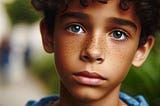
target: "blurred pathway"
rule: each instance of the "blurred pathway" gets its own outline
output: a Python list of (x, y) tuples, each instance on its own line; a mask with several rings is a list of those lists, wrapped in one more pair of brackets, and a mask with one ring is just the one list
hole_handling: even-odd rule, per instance
[(26, 74), (21, 74), (22, 76), (17, 79), (11, 79), (15, 77), (11, 77), (10, 82), (6, 84), (2, 84), (1, 82), (0, 87), (0, 106), (25, 106), (25, 103), (29, 100), (31, 99), (38, 100), (43, 96), (47, 95), (47, 93), (42, 85), (32, 77), (30, 75)]

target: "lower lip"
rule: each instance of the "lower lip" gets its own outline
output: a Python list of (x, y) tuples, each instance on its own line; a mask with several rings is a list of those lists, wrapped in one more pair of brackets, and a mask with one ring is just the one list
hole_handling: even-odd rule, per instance
[(103, 84), (105, 80), (97, 78), (91, 78), (83, 76), (74, 76), (75, 80), (79, 83), (84, 85), (95, 86), (99, 86)]

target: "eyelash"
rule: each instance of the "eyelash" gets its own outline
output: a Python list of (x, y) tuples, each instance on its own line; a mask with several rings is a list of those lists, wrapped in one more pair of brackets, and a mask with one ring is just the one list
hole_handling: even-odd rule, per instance
[[(80, 24), (77, 24), (77, 23), (73, 23), (66, 26), (65, 28), (69, 32), (74, 34), (82, 34), (82, 33), (85, 33), (85, 31), (84, 28)], [(79, 30), (79, 31), (76, 31), (76, 30)], [(75, 28), (74, 30), (73, 28)], [(79, 32), (79, 31), (81, 31)], [(76, 29), (77, 28), (77, 29)]]

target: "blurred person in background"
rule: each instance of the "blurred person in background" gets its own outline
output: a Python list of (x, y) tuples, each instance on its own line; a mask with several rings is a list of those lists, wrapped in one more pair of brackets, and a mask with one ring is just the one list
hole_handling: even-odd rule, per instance
[(9, 37), (8, 36), (4, 36), (2, 39), (2, 41), (0, 45), (0, 67), (1, 71), (0, 69), (1, 75), (1, 77), (2, 83), (7, 83), (9, 79), (9, 67), (10, 53), (10, 46)]
[(31, 49), (29, 45), (28, 44), (24, 52), (24, 63), (26, 68), (29, 68), (31, 64)]

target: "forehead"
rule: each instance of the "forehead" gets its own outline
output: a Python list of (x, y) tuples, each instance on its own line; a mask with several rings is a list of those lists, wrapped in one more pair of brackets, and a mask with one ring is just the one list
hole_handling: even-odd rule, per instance
[[(103, 11), (105, 12), (100, 14), (100, 13), (97, 15), (103, 15), (109, 12), (111, 15), (114, 11), (118, 11), (116, 12), (122, 15), (122, 16), (126, 14), (129, 15), (135, 15), (133, 16), (137, 15), (135, 13), (134, 3), (132, 2), (125, 3), (128, 5), (126, 6), (130, 8), (126, 10), (125, 11), (122, 7), (126, 8), (125, 7), (124, 5), (126, 5), (120, 1), (124, 1), (122, 0), (107, 0), (107, 3), (102, 3), (98, 1), (105, 1), (103, 0), (68, 0), (68, 2), (66, 6), (66, 7), (64, 6), (65, 2), (63, 5), (62, 3), (61, 8), (59, 12), (57, 13), (70, 12), (70, 11), (74, 12), (78, 11), (82, 12), (86, 11), (84, 12), (91, 12), (91, 11), (95, 13), (96, 13), (96, 9), (101, 10), (101, 12)], [(84, 6), (84, 3), (80, 2), (81, 1), (86, 1), (87, 4), (86, 5), (88, 6)], [(66, 8), (65, 11), (63, 11), (64, 7), (65, 9)], [(93, 10), (95, 11), (92, 11)]]
[(79, 12), (87, 14), (93, 18), (97, 19), (101, 17), (101, 19), (104, 19), (108, 17), (112, 17), (114, 16), (115, 18), (119, 17), (123, 19), (126, 19), (138, 24), (140, 23), (139, 19), (135, 11), (134, 4), (134, 2), (130, 2), (128, 3), (129, 9), (125, 10), (120, 7), (121, 1), (122, 0), (108, 0), (106, 4), (98, 2), (98, 0), (97, 1), (95, 0), (88, 0), (87, 5), (89, 6), (83, 6), (80, 2), (80, 0), (70, 0), (69, 2), (66, 10), (62, 12), (62, 11), (57, 13), (60, 15), (62, 15), (66, 13), (73, 12)]

